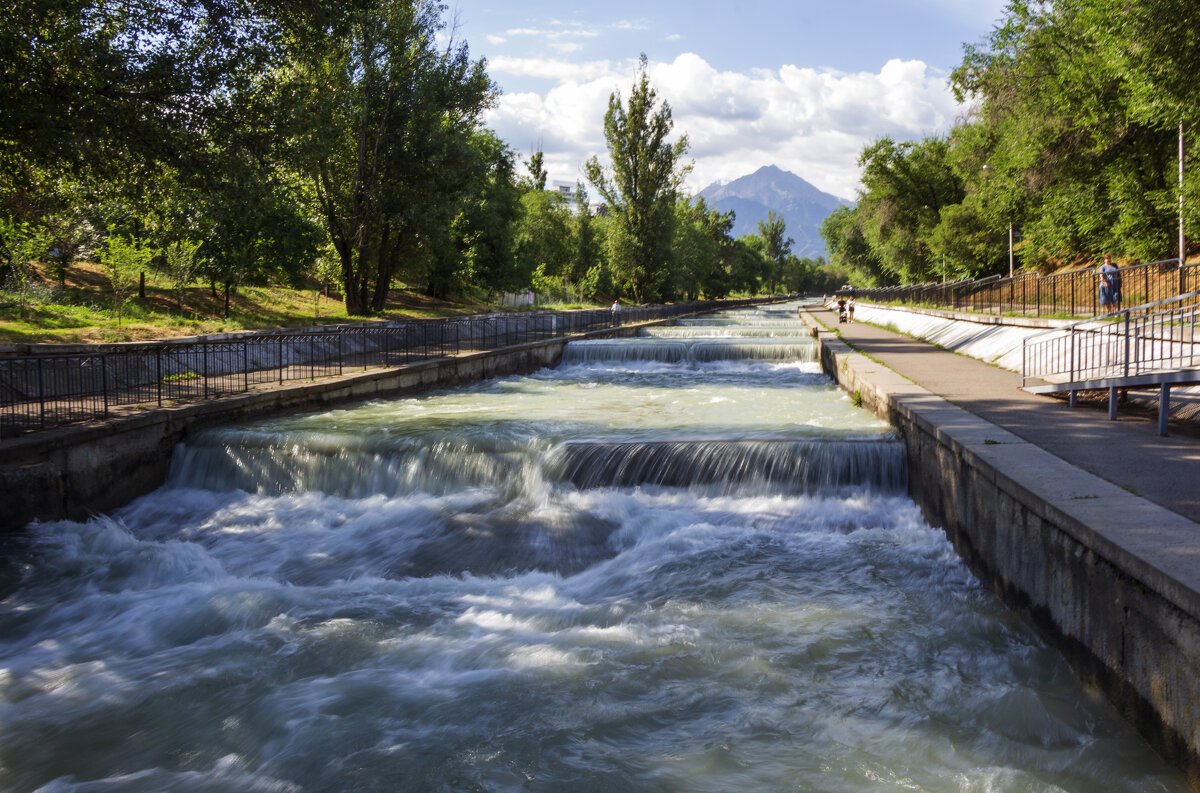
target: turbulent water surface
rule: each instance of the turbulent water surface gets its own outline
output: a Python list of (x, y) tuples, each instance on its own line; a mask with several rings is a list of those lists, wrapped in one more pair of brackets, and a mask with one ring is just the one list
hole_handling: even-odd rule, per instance
[(0, 788), (10, 791), (832, 791), (1184, 791), (1185, 786), (1105, 704), (1086, 693), (1061, 661), (973, 581), (939, 531), (927, 526), (905, 492), (903, 449), (883, 425), (851, 404), (822, 374), (787, 308), (719, 316), (640, 340), (574, 344), (561, 368), (446, 392), (222, 429), (195, 437), (178, 450), (167, 486), (108, 517), (34, 526), (14, 549), (0, 617)]

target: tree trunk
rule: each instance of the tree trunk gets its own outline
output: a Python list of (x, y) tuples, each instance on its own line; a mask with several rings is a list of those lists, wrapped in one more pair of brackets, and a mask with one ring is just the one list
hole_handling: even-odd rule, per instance
[(390, 223), (385, 223), (382, 233), (379, 251), (378, 272), (372, 303), (372, 307), (375, 313), (382, 313), (386, 307), (387, 299), (390, 293), (392, 279), (396, 269), (400, 244), (399, 235), (392, 241)]

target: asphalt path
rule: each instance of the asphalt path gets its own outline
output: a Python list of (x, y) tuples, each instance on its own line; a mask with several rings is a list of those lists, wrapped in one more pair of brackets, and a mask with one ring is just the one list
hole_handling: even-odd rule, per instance
[(838, 324), (836, 314), (817, 307), (809, 312), (821, 323), (837, 331), (848, 344), (925, 389), (1072, 464), (1196, 522), (1200, 522), (1200, 437), (1195, 426), (1173, 426), (1166, 437), (1157, 435), (1157, 419), (1133, 410), (1119, 411), (1117, 420), (1109, 420), (1106, 402), (1070, 407), (1065, 400), (1020, 391), (1020, 375), (885, 329), (859, 322)]

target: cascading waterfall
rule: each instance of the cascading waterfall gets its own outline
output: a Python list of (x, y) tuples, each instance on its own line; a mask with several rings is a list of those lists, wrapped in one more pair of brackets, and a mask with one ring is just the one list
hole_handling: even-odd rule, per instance
[(588, 341), (569, 343), (564, 350), (563, 364), (621, 361), (655, 361), (665, 363), (760, 360), (785, 362), (794, 361), (816, 361), (816, 344), (811, 341), (794, 341), (784, 342), (766, 339), (738, 337), (715, 339), (702, 337), (667, 339), (652, 337), (642, 337), (637, 339)]
[(907, 465), (903, 445), (895, 441), (750, 441), (683, 441), (608, 443), (570, 442), (557, 448), (549, 465), (557, 477), (583, 488), (604, 487), (627, 487), (646, 484), (680, 487), (718, 485), (722, 494), (741, 492), (765, 492), (787, 494), (840, 491), (848, 488), (900, 493), (905, 486)]
[[(1187, 787), (1108, 706), (1087, 694), (1062, 661), (972, 579), (939, 531), (926, 525), (905, 491), (905, 448), (886, 425), (853, 405), (820, 370), (792, 305), (699, 318), (697, 336), (571, 343), (561, 368), (434, 393), (200, 432), (177, 450), (166, 486), (110, 515), (34, 526), (11, 547), (0, 627), (1, 790), (53, 793), (283, 791), (818, 791), (1185, 791)], [(713, 327), (746, 333), (709, 338)]]
[(686, 326), (653, 327), (644, 329), (641, 335), (657, 338), (733, 337), (744, 338), (766, 337), (777, 338), (792, 338), (807, 337), (811, 334), (806, 327), (784, 326), (750, 327), (734, 325), (690, 325)]

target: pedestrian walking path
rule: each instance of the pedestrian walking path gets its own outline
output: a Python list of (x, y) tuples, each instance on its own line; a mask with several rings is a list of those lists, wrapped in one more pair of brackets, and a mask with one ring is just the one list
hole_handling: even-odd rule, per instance
[(838, 324), (836, 314), (820, 306), (806, 309), (818, 323), (838, 332), (846, 343), (932, 393), (1074, 465), (1195, 522), (1200, 522), (1200, 436), (1178, 431), (1166, 437), (1157, 436), (1157, 421), (1139, 413), (1121, 413), (1115, 421), (1109, 420), (1106, 407), (1083, 406), (1069, 407), (1065, 401), (1026, 393), (1020, 389), (1020, 375), (900, 334), (860, 322)]

